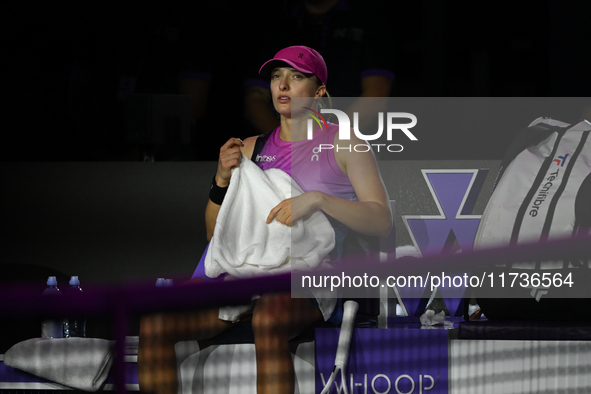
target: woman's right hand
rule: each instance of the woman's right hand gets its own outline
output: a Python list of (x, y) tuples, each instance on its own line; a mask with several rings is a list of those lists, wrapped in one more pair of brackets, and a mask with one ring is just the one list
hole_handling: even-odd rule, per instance
[(239, 138), (230, 138), (220, 149), (220, 151), (216, 176), (216, 182), (219, 187), (227, 187), (229, 184), (231, 176), (231, 170), (240, 164), (242, 156), (241, 148), (244, 147), (244, 143)]

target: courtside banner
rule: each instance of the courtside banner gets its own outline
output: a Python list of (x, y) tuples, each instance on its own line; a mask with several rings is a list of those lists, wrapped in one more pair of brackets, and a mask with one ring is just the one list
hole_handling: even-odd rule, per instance
[[(543, 251), (547, 242), (591, 237), (588, 203), (591, 198), (591, 122), (582, 118), (588, 115), (590, 98), (290, 98), (291, 151), (289, 170), (293, 180), (291, 214), (295, 219), (292, 224), (292, 246), (293, 296), (321, 298), (336, 297), (376, 298), (382, 288), (392, 288), (411, 298), (422, 298), (438, 289), (445, 298), (459, 298), (477, 293), (480, 297), (523, 298), (591, 298), (591, 258), (589, 250), (576, 253), (570, 248), (550, 250), (544, 255), (515, 257), (510, 248), (538, 244)], [(385, 187), (391, 203), (395, 194), (396, 210), (393, 215), (395, 237), (371, 234), (371, 226), (383, 225), (381, 218), (356, 215), (353, 204), (330, 215), (327, 211), (338, 205), (336, 200), (322, 212), (329, 224), (306, 220), (312, 213), (308, 207), (315, 201), (308, 192), (317, 192), (355, 202), (360, 196), (370, 203), (373, 197), (364, 192)], [(469, 255), (481, 251), (472, 263), (459, 267), (437, 256)], [(334, 248), (325, 259), (320, 254), (326, 238), (334, 239)], [(418, 162), (422, 166), (408, 174), (409, 161)], [(410, 255), (397, 255), (400, 246), (414, 250)], [(286, 160), (269, 154), (264, 160)], [(494, 250), (508, 248), (493, 259)], [(356, 267), (362, 270), (354, 272), (341, 267)], [(429, 191), (425, 194), (414, 193), (420, 188)], [(375, 263), (383, 265), (369, 269)]]
[[(391, 394), (400, 393), (415, 394), (448, 393), (448, 332), (444, 329), (421, 329), (415, 328), (380, 330), (372, 329), (354, 329), (346, 374), (343, 382), (340, 373), (332, 384), (330, 393), (344, 393), (344, 384), (348, 387), (348, 392), (354, 394)], [(315, 331), (315, 376), (316, 392), (320, 393), (325, 386), (333, 369), (339, 334), (339, 328), (320, 328)]]

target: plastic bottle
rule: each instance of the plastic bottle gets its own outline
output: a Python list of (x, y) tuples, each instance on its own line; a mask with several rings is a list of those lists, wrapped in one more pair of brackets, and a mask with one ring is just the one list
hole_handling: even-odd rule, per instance
[[(63, 338), (63, 319), (47, 319), (42, 321), (41, 334), (42, 338)], [(49, 276), (47, 282), (47, 287), (44, 291), (42, 295), (45, 297), (52, 297), (61, 296), (62, 294), (57, 287), (57, 280), (55, 276)]]
[[(70, 317), (64, 320), (63, 329), (63, 337), (66, 338), (79, 337), (86, 338), (86, 319), (82, 317)], [(80, 282), (77, 276), (71, 276), (69, 283), (69, 288), (65, 292), (65, 296), (69, 298), (74, 298), (78, 297), (82, 294), (82, 290), (80, 286)]]

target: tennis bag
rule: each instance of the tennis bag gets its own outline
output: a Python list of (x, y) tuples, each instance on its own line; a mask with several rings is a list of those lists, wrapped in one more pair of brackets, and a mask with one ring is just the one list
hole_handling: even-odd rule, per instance
[[(591, 235), (591, 140), (589, 136), (591, 124), (586, 120), (573, 125), (546, 118), (538, 118), (516, 136), (502, 161), (491, 197), (486, 207), (475, 239), (474, 250), (545, 241), (583, 235)], [(493, 320), (578, 320), (589, 319), (587, 311), (591, 298), (572, 298), (571, 286), (544, 286), (537, 281), (512, 281), (514, 277), (532, 279), (534, 273), (541, 279), (546, 272), (546, 277), (553, 278), (554, 274), (577, 285), (589, 286), (590, 259), (588, 255), (579, 259), (559, 261), (537, 261), (506, 264), (500, 263), (496, 268), (486, 267), (489, 272), (493, 271), (496, 278), (505, 273), (505, 288), (490, 286), (483, 297), (476, 297), (486, 317)], [(491, 294), (499, 294), (499, 298), (490, 298)]]

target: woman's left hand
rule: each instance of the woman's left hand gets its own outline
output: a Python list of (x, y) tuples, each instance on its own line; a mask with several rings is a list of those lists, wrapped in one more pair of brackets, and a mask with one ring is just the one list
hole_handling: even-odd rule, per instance
[(300, 195), (296, 197), (290, 198), (283, 201), (273, 208), (268, 215), (266, 223), (269, 224), (274, 219), (283, 224), (290, 226), (297, 220), (317, 208), (319, 199), (318, 192), (312, 191)]

